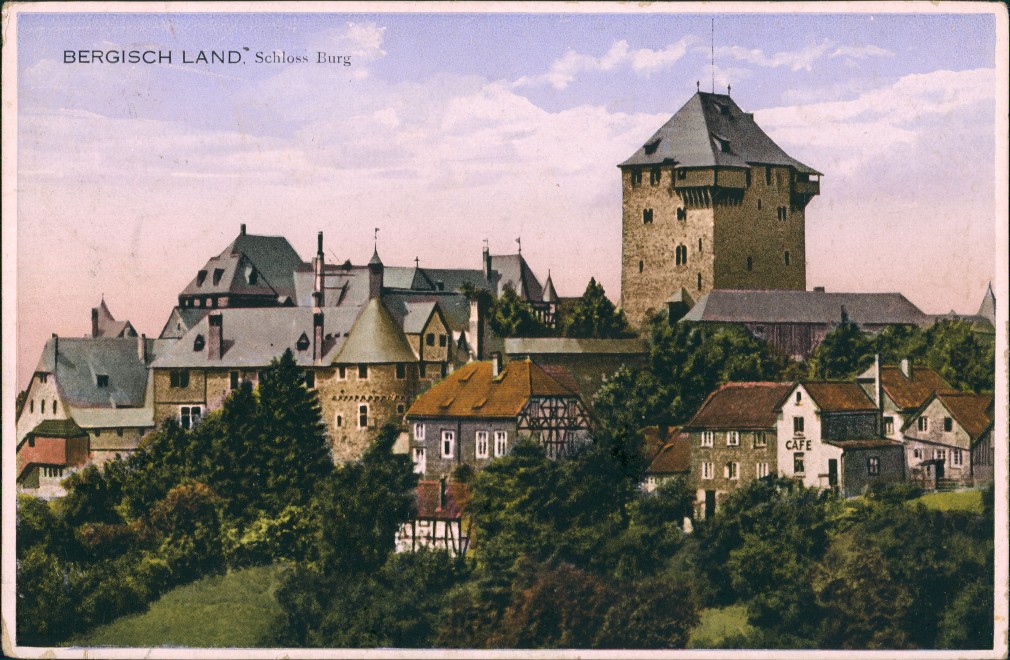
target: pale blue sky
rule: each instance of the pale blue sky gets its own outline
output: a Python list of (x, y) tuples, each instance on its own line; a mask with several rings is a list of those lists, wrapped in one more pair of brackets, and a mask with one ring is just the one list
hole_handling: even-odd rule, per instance
[[(512, 251), (521, 233), (526, 257), (542, 280), (549, 267), (561, 295), (578, 295), (594, 275), (616, 300), (620, 284), (620, 179), (615, 165), (628, 156), (694, 93), (696, 81), (709, 91), (711, 14), (23, 14), (19, 17), (19, 295), (27, 302), (43, 289), (53, 304), (19, 306), (19, 381), (25, 381), (48, 334), (84, 335), (89, 329), (89, 309), (104, 295), (113, 312), (149, 335), (157, 335), (177, 295), (207, 258), (225, 248), (244, 221), (253, 233), (282, 234), (307, 258), (317, 230), (325, 230), (331, 256), (363, 263), (371, 254), (372, 227), (380, 227), (380, 252), (387, 264), (478, 267), (482, 239), (489, 239), (493, 253)], [(716, 90), (732, 82), (734, 99), (791, 155), (825, 173), (821, 196), (807, 208), (808, 284), (838, 291), (901, 291), (927, 312), (974, 311), (994, 271), (994, 100), (998, 77), (993, 14), (863, 14), (715, 14)], [(64, 49), (173, 49), (174, 65), (64, 65)], [(313, 59), (316, 50), (352, 55), (353, 66), (254, 64), (251, 53), (278, 49)], [(245, 65), (183, 65), (180, 52), (245, 48)]]

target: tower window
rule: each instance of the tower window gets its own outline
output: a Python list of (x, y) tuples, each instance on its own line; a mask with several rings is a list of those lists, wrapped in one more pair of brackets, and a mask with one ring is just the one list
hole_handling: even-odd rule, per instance
[(784, 252), (784, 264), (788, 267), (791, 263), (790, 253), (788, 250)]
[(766, 185), (771, 185), (772, 177), (772, 168), (769, 166), (765, 166), (765, 179)]
[(676, 177), (680, 180), (685, 180), (686, 178), (686, 170), (682, 169), (681, 169), (679, 170), (678, 171), (678, 177)]
[(753, 268), (753, 260), (752, 256), (748, 256), (747, 259), (747, 270), (752, 272)]
[(401, 380), (406, 378), (406, 363), (397, 363), (395, 368), (396, 370), (396, 378)]
[(642, 170), (636, 169), (631, 171), (631, 182), (632, 186), (641, 185), (642, 181)]
[(745, 173), (745, 184), (748, 189), (751, 185), (751, 171), (748, 169)]
[(758, 199), (757, 202), (757, 209), (760, 210), (762, 209), (762, 204), (761, 199)]
[(655, 167), (650, 170), (650, 185), (658, 185), (661, 181), (661, 168)]
[[(109, 375), (97, 374), (96, 377), (96, 384), (98, 388), (104, 388), (108, 387), (109, 383)], [(42, 405), (44, 406), (44, 400)], [(44, 413), (44, 407), (43, 411)]]
[(697, 275), (697, 289), (701, 291), (702, 285), (702, 276), (700, 272)]
[(703, 243), (701, 238), (699, 238), (698, 241), (698, 251), (700, 254), (703, 250)]
[(678, 221), (685, 221), (686, 219), (686, 209), (684, 208), (678, 208), (677, 211), (677, 217)]
[(358, 408), (358, 428), (363, 429), (368, 427), (368, 404), (361, 404)]
[(651, 224), (653, 221), (653, 209), (649, 208), (650, 209), (643, 209), (642, 218), (643, 224)]
[(788, 216), (788, 212), (787, 207), (783, 206), (779, 206), (777, 210), (778, 218), (781, 221), (786, 221)]
[(676, 265), (685, 265), (687, 262), (687, 246), (682, 244), (677, 246), (675, 250), (675, 259)]
[(640, 259), (638, 266), (639, 273), (642, 273), (644, 269), (644, 261), (641, 261)]

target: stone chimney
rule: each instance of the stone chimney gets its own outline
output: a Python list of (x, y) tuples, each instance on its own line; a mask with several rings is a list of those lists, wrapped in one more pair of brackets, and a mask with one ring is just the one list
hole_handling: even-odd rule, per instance
[(322, 359), (324, 336), (324, 314), (320, 311), (313, 314), (313, 358), (314, 362), (320, 362)]
[(469, 338), (474, 357), (478, 361), (484, 357), (484, 339), (485, 311), (477, 295), (470, 302), (469, 329)]
[(502, 354), (496, 351), (492, 353), (491, 357), (492, 367), (492, 376), (496, 378), (501, 374), (502, 368)]
[(247, 224), (243, 223), (240, 226), (240, 235), (244, 236), (245, 234), (246, 236), (246, 225)]
[(911, 379), (912, 377), (910, 361), (906, 358), (901, 360), (900, 365), (900, 371), (904, 374), (906, 378)]
[(316, 256), (313, 260), (314, 282), (313, 299), (313, 306), (318, 309), (324, 306), (325, 300), (324, 266), (325, 262), (323, 250), (323, 232), (319, 231), (317, 237), (317, 252)]
[(207, 347), (209, 360), (220, 360), (223, 353), (223, 320), (221, 312), (212, 312), (208, 317), (208, 334)]
[(91, 337), (95, 338), (99, 336), (99, 322), (98, 320), (99, 312), (97, 307), (91, 309)]
[(882, 389), (880, 363), (880, 354), (876, 353), (874, 361), (874, 402), (878, 410), (881, 411), (883, 406), (882, 399)]

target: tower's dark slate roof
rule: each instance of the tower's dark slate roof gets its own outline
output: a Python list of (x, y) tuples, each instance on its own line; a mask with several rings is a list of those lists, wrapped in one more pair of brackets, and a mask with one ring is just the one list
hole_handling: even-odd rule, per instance
[[(815, 174), (819, 172), (787, 155), (754, 121), (753, 114), (743, 112), (728, 95), (697, 92), (633, 155), (620, 166), (641, 166), (671, 164), (683, 167), (702, 167), (725, 166), (745, 167), (754, 164), (790, 166), (802, 173)], [(728, 150), (724, 152), (721, 145), (728, 141)]]

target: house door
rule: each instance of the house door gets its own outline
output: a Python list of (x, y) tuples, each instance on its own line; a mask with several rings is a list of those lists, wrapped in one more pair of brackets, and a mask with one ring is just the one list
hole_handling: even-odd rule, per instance
[(705, 490), (705, 518), (707, 519), (714, 516), (716, 508), (716, 492), (713, 490)]
[(828, 459), (828, 474), (829, 486), (833, 488), (837, 487), (838, 483), (838, 463), (837, 459)]

